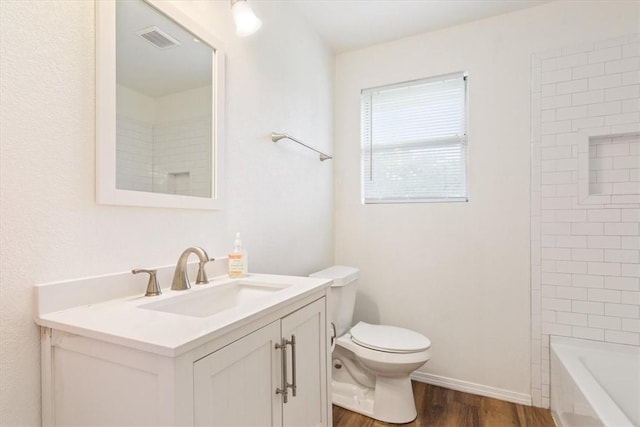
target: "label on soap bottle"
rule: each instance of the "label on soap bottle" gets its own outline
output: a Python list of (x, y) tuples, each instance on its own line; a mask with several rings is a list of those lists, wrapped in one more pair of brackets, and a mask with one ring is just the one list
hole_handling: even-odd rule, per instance
[(234, 253), (228, 255), (228, 273), (229, 277), (233, 278), (244, 277), (244, 261), (242, 253)]

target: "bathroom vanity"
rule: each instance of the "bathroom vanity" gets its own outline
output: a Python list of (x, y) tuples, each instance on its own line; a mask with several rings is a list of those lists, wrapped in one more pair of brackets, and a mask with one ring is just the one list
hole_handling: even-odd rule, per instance
[[(195, 425), (326, 426), (331, 424), (331, 402), (328, 385), (330, 345), (327, 330), (327, 294), (330, 280), (260, 274), (234, 280), (221, 276), (185, 291), (164, 290), (161, 296), (145, 297), (142, 284), (128, 273), (36, 286), (37, 322), (41, 328), (43, 425)], [(171, 267), (158, 271), (161, 283), (168, 283)]]

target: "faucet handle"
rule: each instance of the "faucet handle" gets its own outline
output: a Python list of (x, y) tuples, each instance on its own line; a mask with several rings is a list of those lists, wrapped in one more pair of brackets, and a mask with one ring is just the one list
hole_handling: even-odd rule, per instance
[(214, 261), (214, 258), (207, 259), (209, 260), (199, 262), (198, 273), (197, 272), (196, 284), (208, 284), (209, 282), (206, 273), (205, 269), (205, 265), (207, 262)]
[(143, 273), (149, 273), (149, 279), (145, 296), (156, 296), (162, 294), (157, 278), (157, 270), (153, 269), (134, 269), (130, 271), (134, 274)]

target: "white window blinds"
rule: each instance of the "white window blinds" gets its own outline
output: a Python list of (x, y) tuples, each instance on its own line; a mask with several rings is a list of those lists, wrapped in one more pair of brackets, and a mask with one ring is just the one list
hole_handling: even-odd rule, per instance
[(466, 76), (463, 72), (449, 75), (363, 90), (361, 97), (361, 123), (362, 195), (364, 203), (395, 203), (449, 201), (467, 201), (466, 168)]

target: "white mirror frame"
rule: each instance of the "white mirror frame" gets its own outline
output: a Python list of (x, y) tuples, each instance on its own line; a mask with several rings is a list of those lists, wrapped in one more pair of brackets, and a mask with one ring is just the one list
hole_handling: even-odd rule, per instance
[(186, 29), (199, 39), (209, 45), (214, 50), (212, 69), (213, 73), (212, 88), (212, 181), (210, 198), (138, 191), (123, 190), (116, 188), (116, 43), (115, 39), (116, 17), (116, 7), (115, 0), (95, 0), (96, 10), (96, 200), (98, 204), (153, 207), (221, 210), (223, 200), (224, 156), (224, 108), (225, 54), (221, 48), (222, 44), (207, 30), (179, 9), (167, 2), (155, 0), (143, 0), (148, 4)]

